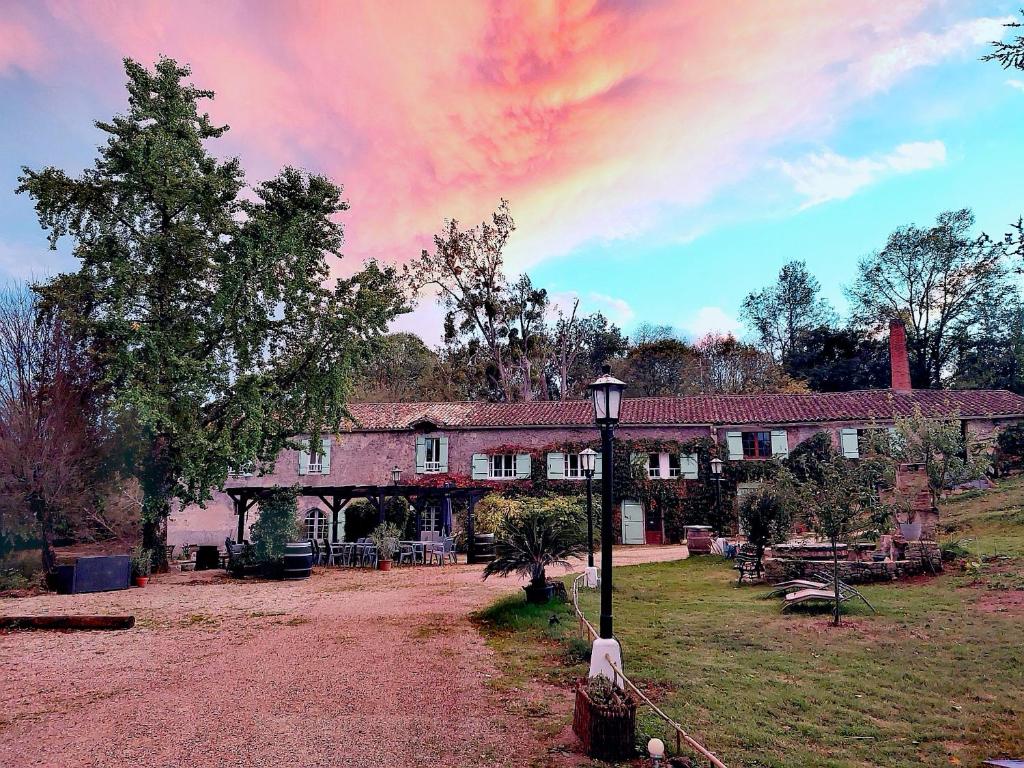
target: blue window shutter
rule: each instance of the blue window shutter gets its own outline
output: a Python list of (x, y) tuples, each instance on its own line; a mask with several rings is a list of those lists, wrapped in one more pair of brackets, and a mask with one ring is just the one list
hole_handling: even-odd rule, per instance
[(298, 454), (298, 475), (304, 475), (308, 474), (308, 468), (310, 456), (308, 450), (308, 441), (304, 441), (302, 444), (302, 448)]
[(439, 471), (442, 473), (448, 473), (448, 438), (443, 436), (439, 438), (439, 445), (440, 449), (439, 456), (439, 465), (440, 463)]
[(547, 455), (547, 478), (550, 479), (560, 480), (565, 479), (565, 470), (566, 458), (564, 453), (560, 452), (549, 452)]
[(858, 434), (856, 429), (840, 429), (840, 436), (841, 448), (844, 458), (859, 459), (859, 449)]
[(529, 479), (531, 476), (531, 458), (530, 454), (516, 454), (515, 464), (516, 470), (516, 479)]
[(742, 433), (737, 431), (726, 432), (726, 438), (728, 450), (728, 456), (729, 460), (742, 460), (744, 456), (743, 452)]
[(789, 454), (788, 435), (786, 430), (776, 430), (771, 432), (771, 436), (772, 454), (773, 458), (787, 458)]
[(595, 459), (595, 469), (593, 477), (593, 480), (602, 479), (603, 459), (600, 451)]
[(476, 480), (486, 480), (488, 477), (488, 456), (485, 454), (474, 454), (472, 458), (472, 478)]
[(322, 459), (322, 475), (329, 475), (331, 471), (331, 449), (332, 441), (328, 436), (322, 439), (321, 447)]
[(415, 456), (415, 472), (419, 474), (425, 472), (426, 450), (426, 437), (421, 435), (416, 437)]
[(697, 454), (680, 454), (680, 475), (682, 479), (691, 480), (695, 480), (699, 479), (699, 466)]

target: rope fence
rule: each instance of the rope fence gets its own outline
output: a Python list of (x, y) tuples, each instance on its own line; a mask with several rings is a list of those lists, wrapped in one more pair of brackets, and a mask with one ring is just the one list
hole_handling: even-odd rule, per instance
[[(604, 656), (612, 668), (615, 678), (612, 682), (617, 687), (631, 691), (674, 731), (676, 742), (676, 752), (681, 754), (683, 743), (708, 760), (714, 768), (728, 768), (725, 764), (713, 753), (686, 732), (679, 723), (673, 720), (627, 677), (609, 655)], [(586, 617), (579, 605), (579, 588), (586, 575), (580, 574), (574, 580), (572, 586), (572, 597), (573, 607), (577, 616), (581, 635), (591, 640), (596, 639), (598, 634), (594, 626)]]

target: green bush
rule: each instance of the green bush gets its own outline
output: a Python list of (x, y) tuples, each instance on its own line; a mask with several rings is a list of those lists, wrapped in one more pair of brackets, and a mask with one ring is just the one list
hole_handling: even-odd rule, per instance
[(268, 562), (283, 559), (287, 542), (296, 540), (300, 534), (300, 523), (298, 519), (297, 492), (295, 488), (285, 488), (275, 487), (261, 500), (258, 519), (251, 527), (251, 536), (254, 557), (259, 562)]

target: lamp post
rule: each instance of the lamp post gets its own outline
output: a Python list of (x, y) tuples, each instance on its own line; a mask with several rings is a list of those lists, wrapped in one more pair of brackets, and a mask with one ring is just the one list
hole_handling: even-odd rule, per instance
[(721, 486), (722, 474), (724, 462), (720, 458), (716, 457), (711, 460), (711, 471), (716, 483), (716, 533), (721, 534), (720, 526), (722, 521), (721, 502)]
[(599, 454), (591, 448), (587, 448), (579, 453), (580, 466), (586, 478), (588, 535), (588, 564), (585, 574), (587, 587), (597, 587), (597, 570), (594, 564), (593, 539), (592, 479), (595, 473), (597, 458)]
[(614, 428), (619, 420), (621, 401), (625, 384), (611, 375), (609, 366), (605, 365), (601, 376), (589, 386), (593, 402), (595, 421), (601, 431), (602, 443), (602, 538), (601, 561), (601, 600), (599, 636), (594, 642), (589, 673), (591, 677), (602, 674), (610, 679), (615, 679), (612, 662), (621, 670), (621, 649), (613, 634), (612, 597), (612, 561), (613, 449)]

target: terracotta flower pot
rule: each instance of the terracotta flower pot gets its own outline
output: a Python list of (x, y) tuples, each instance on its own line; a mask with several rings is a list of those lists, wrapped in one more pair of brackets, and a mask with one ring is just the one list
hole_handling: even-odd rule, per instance
[(378, 569), (382, 571), (387, 571), (391, 570), (392, 564), (392, 559), (380, 559), (378, 562)]
[(149, 580), (149, 576), (136, 576), (134, 580), (136, 586), (141, 588), (146, 586)]

